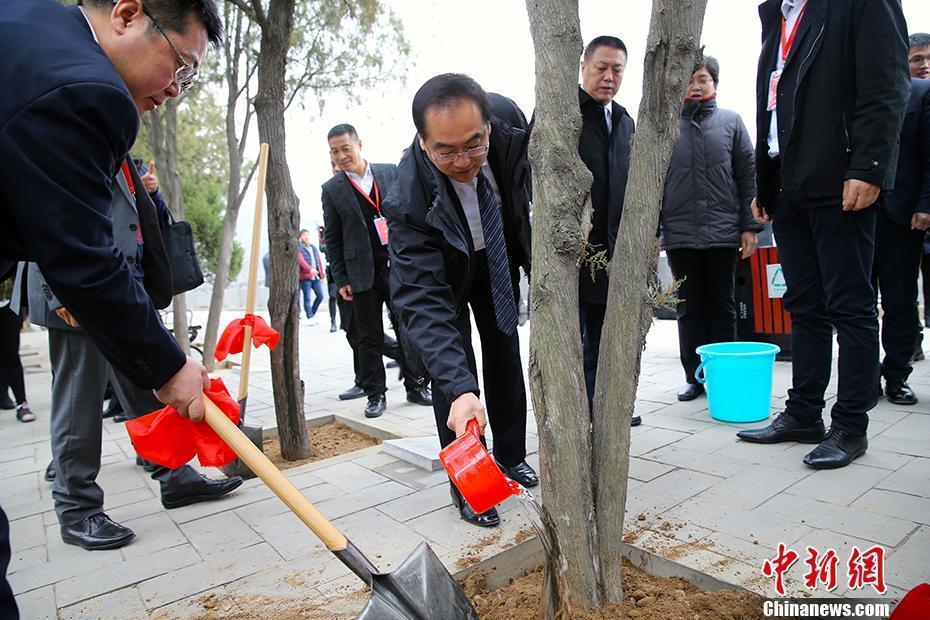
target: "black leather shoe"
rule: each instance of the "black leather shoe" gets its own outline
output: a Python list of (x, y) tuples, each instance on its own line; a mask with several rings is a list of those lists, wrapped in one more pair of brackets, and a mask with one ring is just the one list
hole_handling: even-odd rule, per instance
[(56, 470), (54, 466), (54, 461), (51, 461), (48, 465), (45, 471), (44, 475), (44, 479), (49, 482), (55, 481), (56, 475)]
[(631, 420), (631, 426), (637, 426), (641, 425), (642, 421), (642, 420), (641, 416), (635, 415), (634, 415)]
[(918, 398), (912, 389), (908, 386), (906, 382), (900, 381), (886, 381), (885, 393), (887, 397), (888, 402), (898, 405), (913, 405), (918, 403)]
[(62, 539), (65, 543), (79, 546), (87, 550), (100, 550), (115, 549), (128, 543), (135, 535), (132, 530), (111, 520), (106, 514), (100, 512), (71, 525), (62, 525), (60, 530)]
[(202, 476), (199, 481), (186, 484), (178, 490), (162, 492), (161, 503), (167, 510), (205, 501), (214, 500), (224, 496), (240, 486), (244, 482), (241, 477), (235, 476), (220, 480), (213, 480)]
[(815, 424), (805, 425), (785, 412), (781, 412), (769, 426), (760, 429), (739, 431), (736, 436), (743, 440), (755, 443), (776, 443), (790, 441), (813, 444), (819, 443), (824, 439), (825, 433), (823, 422), (819, 420)]
[(364, 410), (364, 414), (366, 418), (375, 418), (379, 417), (384, 413), (386, 406), (386, 398), (384, 393), (376, 394), (368, 397), (368, 403)]
[(135, 461), (136, 465), (142, 467), (144, 471), (151, 473), (155, 471), (159, 466), (151, 461), (146, 460), (141, 457), (137, 455)]
[(867, 437), (852, 435), (845, 431), (831, 428), (822, 442), (802, 459), (805, 464), (816, 469), (832, 469), (844, 467), (866, 452), (868, 445)]
[(493, 527), (499, 525), (500, 519), (495, 507), (483, 513), (475, 513), (461, 495), (455, 486), (450, 483), (450, 491), (454, 506), (459, 510), (460, 518), (470, 524), (482, 527)]
[(526, 488), (536, 487), (539, 483), (539, 478), (535, 471), (524, 461), (510, 467), (499, 465), (500, 469), (510, 478)]
[(13, 401), (9, 396), (8, 393), (3, 393), (5, 394), (0, 395), (0, 410), (11, 410), (15, 409), (16, 405)]
[(705, 390), (703, 386), (699, 384), (692, 384), (688, 383), (677, 393), (677, 399), (680, 401), (690, 401), (695, 399), (700, 395), (704, 394)]
[(335, 323), (331, 323), (330, 329), (330, 333), (333, 333), (337, 331), (338, 329), (337, 325)]
[(431, 406), (432, 402), (431, 391), (429, 387), (424, 386), (408, 390), (406, 394), (406, 399), (409, 403), (425, 406)]
[(119, 402), (116, 398), (110, 398), (107, 409), (103, 411), (102, 416), (105, 419), (114, 417), (118, 415), (123, 414), (123, 409)]
[(365, 393), (363, 389), (357, 385), (353, 385), (352, 387), (341, 393), (338, 395), (339, 400), (351, 400), (361, 398), (365, 396)]

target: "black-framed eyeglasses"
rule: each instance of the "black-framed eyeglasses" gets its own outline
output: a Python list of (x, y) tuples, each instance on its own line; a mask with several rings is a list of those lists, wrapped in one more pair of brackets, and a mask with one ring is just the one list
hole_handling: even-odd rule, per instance
[(460, 157), (471, 158), (476, 158), (481, 156), (488, 152), (490, 144), (486, 143), (463, 151), (448, 153), (435, 154), (429, 153), (430, 158), (435, 162), (440, 163), (450, 163)]
[(175, 73), (175, 81), (178, 85), (180, 91), (179, 96), (187, 93), (193, 88), (195, 79), (199, 72), (197, 66), (191, 63), (188, 63), (167, 34), (154, 17), (143, 6), (143, 12), (151, 21), (156, 30), (163, 36), (174, 53), (180, 66)]

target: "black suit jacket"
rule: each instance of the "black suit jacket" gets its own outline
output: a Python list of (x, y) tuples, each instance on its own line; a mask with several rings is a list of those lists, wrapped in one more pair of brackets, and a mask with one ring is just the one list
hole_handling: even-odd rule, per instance
[[(608, 259), (612, 258), (622, 214), (631, 153), (631, 140), (635, 130), (634, 122), (625, 109), (615, 102), (611, 102), (611, 131), (608, 135), (603, 106), (579, 86), (579, 102), (582, 119), (582, 128), (578, 148), (580, 157), (594, 177), (591, 189), (592, 211), (592, 226), (587, 241), (598, 250), (607, 250)], [(593, 281), (588, 268), (581, 268), (579, 276), (579, 292), (581, 300), (590, 303), (606, 304), (607, 299), (608, 280), (606, 271), (597, 271)]]
[[(809, 0), (778, 85), (777, 113), (781, 164), (781, 187), (795, 204), (840, 206), (845, 179), (858, 179), (888, 190), (893, 187), (897, 155), (897, 143), (908, 93), (907, 31), (900, 0)], [(775, 166), (767, 151), (771, 114), (767, 109), (769, 78), (775, 67), (780, 41), (782, 0), (768, 0), (759, 7), (762, 29), (762, 44), (757, 75), (757, 127), (756, 154), (758, 199), (762, 207), (771, 213), (778, 190)]]
[(930, 80), (912, 78), (910, 98), (906, 109), (900, 141), (900, 149), (894, 189), (885, 199), (883, 207), (894, 222), (903, 227), (909, 228), (914, 213), (930, 213)]
[[(370, 290), (373, 285), (375, 268), (370, 236), (365, 219), (360, 209), (356, 192), (345, 173), (339, 172), (322, 185), (322, 201), (327, 247), (327, 257), (338, 289), (350, 284), (354, 293)], [(369, 165), (378, 187), (382, 201), (395, 186), (397, 173), (395, 164), (373, 164)]]
[(142, 285), (134, 280), (115, 246), (110, 213), (114, 178), (137, 133), (140, 120), (134, 102), (115, 69), (93, 37), (89, 27), (78, 7), (63, 7), (51, 0), (3, 0), (0, 4), (0, 158), (0, 258), (34, 261), (39, 265), (56, 297), (77, 318), (110, 362), (142, 387), (161, 388), (182, 366), (185, 358), (176, 342), (163, 326)]

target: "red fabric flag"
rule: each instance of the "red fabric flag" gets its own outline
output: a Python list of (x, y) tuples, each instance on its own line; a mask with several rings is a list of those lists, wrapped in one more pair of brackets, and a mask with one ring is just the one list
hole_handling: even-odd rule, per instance
[(267, 324), (262, 317), (252, 314), (247, 314), (242, 318), (231, 321), (224, 330), (217, 343), (214, 354), (217, 361), (223, 361), (229, 354), (242, 353), (245, 327), (252, 326), (252, 342), (256, 348), (266, 344), (271, 350), (275, 347), (280, 337), (279, 333)]
[[(135, 449), (140, 457), (171, 469), (176, 469), (187, 463), (196, 455), (201, 465), (220, 467), (236, 459), (236, 454), (205, 422), (197, 423), (181, 417), (175, 408), (168, 406), (136, 419), (127, 421), (125, 425)], [(220, 378), (210, 378), (210, 389), (204, 392), (234, 424), (239, 422), (239, 405), (231, 396)]]

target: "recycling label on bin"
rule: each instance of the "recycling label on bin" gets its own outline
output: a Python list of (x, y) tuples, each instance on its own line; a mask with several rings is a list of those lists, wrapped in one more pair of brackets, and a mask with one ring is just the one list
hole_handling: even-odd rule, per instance
[(779, 299), (783, 297), (787, 289), (782, 269), (780, 264), (770, 264), (766, 266), (768, 297), (772, 299)]

